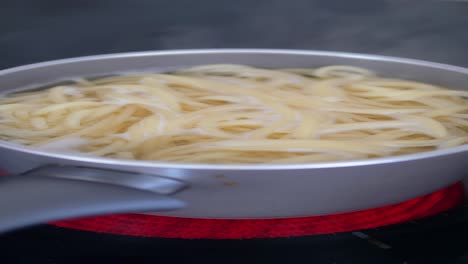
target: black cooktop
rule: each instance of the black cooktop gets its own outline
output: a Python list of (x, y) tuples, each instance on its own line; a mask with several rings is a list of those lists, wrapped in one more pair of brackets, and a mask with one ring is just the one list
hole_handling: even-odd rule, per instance
[(408, 264), (423, 263), (468, 263), (468, 206), (462, 206), (435, 216), (403, 224), (355, 232), (326, 235), (268, 239), (236, 240), (192, 240), (147, 238), (112, 235), (73, 230), (49, 226), (38, 226), (18, 231), (0, 236), (0, 263), (83, 263), (83, 257), (98, 256), (107, 263), (161, 263), (170, 261), (170, 263), (323, 263), (333, 264), (350, 263)]
[[(50, 0), (1, 0), (0, 5), (0, 69), (40, 61), (85, 55), (144, 50), (202, 48), (282, 48), (345, 51), (400, 56), (468, 66), (468, 0), (433, 0), (421, 1), (387, 0), (336, 1), (324, 0), (238, 0), (234, 1), (214, 0), (195, 1), (189, 0), (76, 0), (72, 1)], [(414, 222), (353, 233), (291, 238), (221, 241), (162, 239), (117, 236), (70, 230), (48, 226), (39, 226), (0, 236), (0, 263), (84, 263), (78, 256), (99, 255), (104, 263), (181, 263), (204, 262), (229, 263), (400, 263), (468, 263), (468, 207), (461, 207), (439, 215)], [(362, 239), (367, 235), (375, 240)]]

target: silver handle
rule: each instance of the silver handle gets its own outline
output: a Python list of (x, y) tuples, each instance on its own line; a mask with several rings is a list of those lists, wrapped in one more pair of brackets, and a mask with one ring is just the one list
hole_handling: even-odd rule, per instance
[(51, 166), (46, 166), (23, 175), (3, 177), (0, 181), (0, 233), (22, 227), (52, 221), (96, 215), (130, 212), (159, 211), (174, 210), (183, 207), (184, 203), (167, 195), (177, 192), (186, 187), (185, 183), (174, 180), (156, 176), (129, 173), (89, 168), (82, 168)]

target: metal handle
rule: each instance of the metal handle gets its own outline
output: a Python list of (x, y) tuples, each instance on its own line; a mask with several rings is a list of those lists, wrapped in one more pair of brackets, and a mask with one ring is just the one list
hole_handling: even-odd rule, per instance
[(10, 176), (0, 180), (0, 233), (22, 227), (46, 222), (78, 217), (107, 214), (130, 212), (159, 211), (179, 209), (184, 206), (183, 202), (165, 195), (177, 192), (186, 186), (185, 183), (157, 176), (145, 175), (86, 168), (76, 168), (53, 166), (48, 166), (30, 172), (24, 175)]

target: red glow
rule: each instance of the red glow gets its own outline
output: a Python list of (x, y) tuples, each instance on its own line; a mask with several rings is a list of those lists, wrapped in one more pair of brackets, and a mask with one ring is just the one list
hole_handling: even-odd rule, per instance
[(311, 217), (280, 219), (238, 220), (198, 219), (154, 216), (135, 214), (112, 215), (64, 221), (51, 223), (56, 226), (102, 233), (148, 237), (198, 239), (239, 239), (284, 237), (314, 235), (353, 231), (395, 224), (418, 219), (439, 213), (459, 205), (463, 200), (463, 185), (456, 184), (431, 194), (398, 204), (367, 210), (342, 214)]

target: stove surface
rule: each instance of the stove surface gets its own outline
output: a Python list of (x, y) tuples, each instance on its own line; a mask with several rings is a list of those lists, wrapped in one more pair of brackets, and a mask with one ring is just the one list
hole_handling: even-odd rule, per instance
[(0, 246), (3, 263), (83, 263), (83, 259), (76, 257), (102, 256), (110, 263), (150, 263), (170, 261), (172, 263), (199, 263), (253, 263), (357, 263), (363, 264), (372, 263), (388, 264), (441, 263), (468, 263), (468, 247), (466, 242), (468, 235), (468, 206), (465, 205), (428, 218), (403, 224), (355, 232), (326, 235), (288, 238), (239, 240), (190, 240), (131, 237), (72, 230), (49, 226), (38, 226), (0, 236)]

